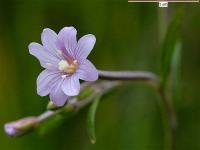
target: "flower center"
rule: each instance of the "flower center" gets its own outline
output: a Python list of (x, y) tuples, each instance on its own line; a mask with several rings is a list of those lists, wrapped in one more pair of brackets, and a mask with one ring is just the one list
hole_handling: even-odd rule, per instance
[(63, 72), (72, 74), (73, 73), (76, 71), (77, 67), (78, 63), (77, 65), (77, 60), (73, 60), (70, 64), (65, 60), (61, 60), (58, 64), (58, 68), (60, 71), (64, 71)]

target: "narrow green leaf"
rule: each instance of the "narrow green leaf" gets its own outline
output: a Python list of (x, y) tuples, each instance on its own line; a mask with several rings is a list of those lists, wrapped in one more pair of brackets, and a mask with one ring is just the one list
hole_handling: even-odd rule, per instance
[(98, 107), (99, 102), (101, 97), (101, 95), (98, 95), (95, 99), (91, 105), (89, 109), (87, 121), (87, 129), (90, 140), (92, 144), (95, 144), (96, 140), (95, 131), (95, 117), (96, 111)]
[(173, 98), (174, 101), (178, 101), (179, 97), (180, 92), (179, 94), (180, 89), (179, 85), (180, 81), (181, 65), (181, 43), (179, 42), (177, 42), (175, 47), (175, 51), (174, 51), (172, 60), (171, 69), (172, 86)]
[(183, 9), (181, 9), (177, 11), (168, 28), (166, 34), (161, 48), (162, 52), (161, 59), (161, 73), (163, 85), (165, 87), (166, 82), (168, 79), (170, 72), (170, 68), (172, 61), (173, 54), (175, 49), (175, 45), (176, 45), (179, 33), (181, 27), (180, 27), (182, 19), (183, 13)]

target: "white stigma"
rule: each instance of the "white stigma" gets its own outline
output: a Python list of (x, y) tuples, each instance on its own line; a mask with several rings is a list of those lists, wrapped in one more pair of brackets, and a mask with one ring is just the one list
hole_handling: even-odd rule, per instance
[(58, 64), (58, 69), (61, 71), (66, 71), (68, 69), (69, 65), (67, 61), (65, 60), (61, 60)]
[(58, 64), (58, 69), (63, 72), (68, 73), (74, 73), (76, 71), (77, 67), (77, 60), (75, 60), (71, 63), (70, 64), (65, 60), (61, 60)]

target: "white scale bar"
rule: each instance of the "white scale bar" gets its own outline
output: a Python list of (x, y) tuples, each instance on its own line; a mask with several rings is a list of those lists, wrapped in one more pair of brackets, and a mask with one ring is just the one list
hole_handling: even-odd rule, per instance
[(171, 3), (169, 2), (176, 3), (199, 3), (199, 0), (197, 1), (182, 1), (184, 0), (179, 1), (175, 0), (169, 1), (161, 1), (153, 0), (149, 1), (147, 0), (141, 1), (143, 0), (139, 0), (133, 1), (135, 0), (130, 0), (127, 2), (158, 2), (156, 3), (163, 2), (167, 2)]
[(168, 7), (168, 2), (162, 1), (160, 2), (159, 3), (159, 7), (165, 8)]

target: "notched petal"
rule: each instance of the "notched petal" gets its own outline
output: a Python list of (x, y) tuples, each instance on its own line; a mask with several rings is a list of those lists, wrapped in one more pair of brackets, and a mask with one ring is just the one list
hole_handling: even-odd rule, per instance
[(28, 47), (29, 49), (29, 53), (34, 56), (39, 60), (41, 65), (42, 65), (42, 67), (47, 68), (51, 67), (50, 66), (51, 63), (53, 67), (53, 65), (57, 65), (57, 64), (59, 61), (59, 59), (58, 59), (51, 54), (50, 52), (45, 50), (43, 46), (38, 43), (33, 42), (31, 43), (30, 43)]
[(85, 61), (80, 64), (78, 69), (77, 70), (78, 77), (83, 80), (88, 81), (96, 81), (98, 78), (98, 72), (96, 68), (90, 61), (86, 59)]
[(62, 80), (60, 72), (56, 71), (55, 71), (46, 70), (42, 71), (39, 75), (37, 79), (37, 91), (38, 95), (43, 96), (45, 96), (49, 94), (51, 90), (53, 84), (59, 83), (60, 80)]
[(63, 80), (61, 81), (53, 87), (50, 93), (50, 99), (55, 105), (59, 106), (63, 106), (66, 102), (68, 98), (68, 97), (63, 91), (61, 85), (62, 87)]
[(64, 58), (59, 54), (57, 45), (56, 44), (58, 37), (58, 35), (52, 30), (48, 28), (47, 28), (45, 29), (44, 29), (41, 35), (41, 37), (42, 43), (45, 49), (55, 57), (59, 59), (60, 59)]
[(69, 96), (75, 96), (79, 94), (80, 90), (80, 83), (78, 77), (75, 75), (71, 75), (73, 76), (67, 77), (65, 78), (63, 83), (62, 85), (62, 89), (65, 94)]
[(74, 51), (76, 47), (77, 43), (76, 34), (77, 36), (77, 30), (73, 27), (64, 27), (63, 30), (62, 28), (58, 34), (57, 46), (66, 54), (71, 55), (69, 56), (74, 57), (74, 53), (75, 53)]
[(87, 34), (89, 35), (86, 35), (80, 38), (78, 42), (78, 44), (76, 50), (76, 58), (80, 60), (86, 59), (89, 54), (93, 48), (95, 44), (96, 40), (95, 36), (91, 34)]

